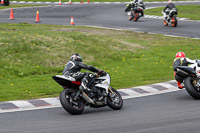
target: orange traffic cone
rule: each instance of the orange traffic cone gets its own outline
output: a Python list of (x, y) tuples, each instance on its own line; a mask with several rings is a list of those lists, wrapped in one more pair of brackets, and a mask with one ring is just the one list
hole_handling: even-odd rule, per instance
[(40, 22), (39, 15), (39, 11), (37, 11), (36, 14), (36, 18), (35, 22), (38, 23), (36, 22)]
[(63, 4), (61, 2), (61, 0), (59, 0), (59, 5)]
[(71, 4), (71, 0), (69, 0), (69, 4)]
[(83, 0), (81, 0), (81, 4), (83, 4)]
[(1, 4), (4, 4), (4, 0), (1, 0)]
[(14, 20), (13, 9), (11, 7), (10, 16), (10, 20)]
[(87, 0), (88, 5), (89, 4), (89, 0)]
[(73, 25), (75, 25), (74, 22), (73, 16), (71, 16), (71, 20), (70, 24)]

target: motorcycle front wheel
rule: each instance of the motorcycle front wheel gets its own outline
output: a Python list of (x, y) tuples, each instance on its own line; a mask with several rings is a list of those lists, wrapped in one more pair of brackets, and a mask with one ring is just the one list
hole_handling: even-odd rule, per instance
[(60, 101), (63, 108), (69, 113), (73, 115), (81, 114), (84, 110), (85, 105), (82, 99), (74, 100), (74, 98), (77, 92), (75, 91), (77, 90), (71, 89), (66, 89), (62, 91), (60, 95)]
[(184, 81), (184, 86), (186, 90), (190, 95), (191, 96), (195, 99), (200, 99), (200, 92), (194, 85), (196, 81), (192, 78), (191, 77), (187, 77)]
[(109, 88), (112, 90), (110, 91), (109, 89), (108, 102), (108, 106), (113, 109), (116, 110), (118, 110), (122, 108), (123, 104), (123, 100), (121, 96), (118, 91), (113, 88)]
[(163, 24), (166, 26), (168, 26), (168, 22), (167, 24), (166, 20), (163, 20)]

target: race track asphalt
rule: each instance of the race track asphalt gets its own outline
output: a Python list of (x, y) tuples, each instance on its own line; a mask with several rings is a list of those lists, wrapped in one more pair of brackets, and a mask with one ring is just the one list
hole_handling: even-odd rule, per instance
[[(144, 17), (139, 19), (138, 22), (128, 21), (128, 17), (124, 11), (125, 7), (125, 4), (82, 4), (76, 5), (49, 6), (47, 7), (38, 7), (28, 8), (14, 9), (14, 14), (15, 20), (9, 20), (10, 10), (6, 10), (0, 11), (0, 23), (35, 23), (36, 11), (39, 10), (41, 24), (53, 24), (66, 25), (70, 25), (71, 16), (73, 16), (75, 25), (82, 25), (95, 26), (111, 28), (130, 30), (135, 31), (139, 31), (149, 33), (153, 33), (169, 35), (186, 37), (195, 38), (200, 38), (199, 28), (200, 26), (200, 22), (198, 21), (179, 20), (176, 28), (169, 26), (165, 27), (163, 24), (162, 19), (157, 19)], [(163, 3), (161, 4), (146, 4), (146, 8), (162, 6), (167, 5)], [(200, 4), (200, 2), (191, 3), (180, 3), (176, 5), (195, 4)]]
[(114, 111), (108, 107), (96, 109), (86, 108), (82, 115), (71, 115), (64, 111), (64, 109), (60, 108), (44, 109), (40, 110), (26, 111), (0, 114), (0, 128), (2, 133), (80, 133), (78, 132), (85, 133), (196, 133), (200, 132), (200, 104), (198, 100), (195, 100), (190, 97), (185, 90), (180, 90), (180, 91), (150, 96), (143, 97), (124, 100), (124, 106), (122, 110)]
[[(82, 115), (74, 116), (67, 113), (60, 107), (56, 108), (27, 111), (4, 113), (0, 114), (0, 132), (3, 133), (79, 133), (77, 132), (86, 133), (196, 133), (200, 132), (200, 102), (191, 98), (185, 90), (178, 91), (161, 94), (128, 99), (124, 100), (124, 106), (122, 110), (114, 111), (108, 107), (96, 109), (86, 108)], [(200, 38), (199, 31), (200, 22), (191, 21), (180, 21), (177, 28), (163, 26), (162, 19), (142, 18), (137, 22), (129, 22), (128, 17), (124, 12), (125, 5), (120, 4), (116, 5), (83, 5), (61, 6), (38, 7), (22, 9), (14, 9), (15, 20), (9, 20), (10, 11), (8, 10), (0, 11), (0, 23), (6, 23), (4, 22), (14, 23), (25, 22), (34, 23), (35, 19), (36, 10), (40, 10), (40, 16), (41, 24), (54, 24), (69, 25), (71, 16), (74, 16), (75, 24), (78, 25), (88, 25), (131, 30), (141, 31), (151, 33), (168, 34), (172, 35), (196, 38)], [(146, 6), (150, 7), (155, 6), (154, 4), (149, 4)], [(155, 4), (158, 6), (165, 5), (163, 4)]]

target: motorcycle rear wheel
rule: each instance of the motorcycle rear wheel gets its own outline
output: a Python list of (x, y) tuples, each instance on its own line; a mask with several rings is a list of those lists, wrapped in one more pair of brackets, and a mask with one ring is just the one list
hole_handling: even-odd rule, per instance
[[(113, 88), (111, 88), (112, 92), (109, 92), (108, 101), (108, 106), (113, 109), (116, 110), (118, 110), (122, 108), (123, 104), (123, 100), (121, 96), (118, 91)], [(114, 94), (112, 94), (113, 91)], [(111, 96), (114, 95), (113, 97)]]
[(75, 101), (74, 99), (73, 99), (77, 92), (73, 89), (66, 89), (62, 91), (60, 95), (60, 101), (63, 108), (69, 113), (73, 115), (81, 114), (84, 110), (85, 105), (83, 101), (80, 99)]
[(171, 26), (176, 27), (178, 22), (176, 17), (174, 16), (170, 19), (172, 20), (171, 25)]
[(186, 90), (190, 95), (191, 96), (195, 99), (200, 99), (200, 91), (196, 91), (198, 90), (194, 87), (192, 81), (193, 83), (194, 79), (190, 77), (187, 77), (184, 81), (184, 85)]

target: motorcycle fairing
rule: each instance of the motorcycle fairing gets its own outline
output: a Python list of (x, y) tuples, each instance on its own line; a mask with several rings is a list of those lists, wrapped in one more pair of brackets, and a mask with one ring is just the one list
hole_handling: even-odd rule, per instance
[(100, 83), (95, 85), (97, 87), (104, 88), (105, 89), (107, 94), (108, 94), (108, 89), (110, 85), (110, 80), (111, 82), (109, 74), (105, 75), (107, 76), (100, 77), (96, 79), (102, 80)]
[[(57, 83), (64, 87), (64, 86), (71, 87), (77, 86), (75, 87), (80, 86), (74, 82), (76, 82), (76, 80), (72, 77), (68, 77), (70, 76), (66, 77), (62, 75), (56, 75), (52, 77)], [(72, 84), (73, 83), (75, 84)]]
[(195, 74), (195, 72), (193, 68), (186, 66), (179, 66), (176, 68), (178, 68), (184, 71), (189, 73), (190, 74)]

